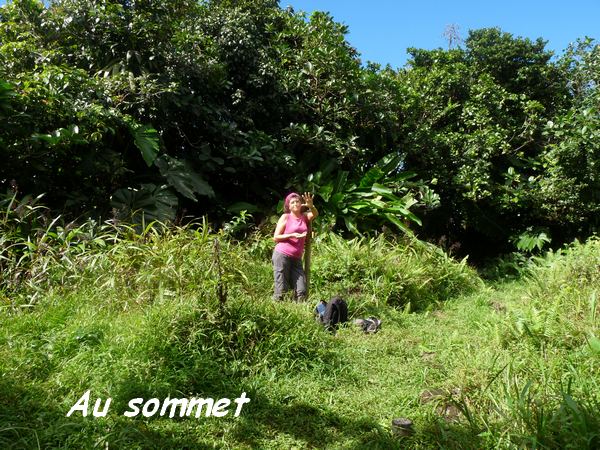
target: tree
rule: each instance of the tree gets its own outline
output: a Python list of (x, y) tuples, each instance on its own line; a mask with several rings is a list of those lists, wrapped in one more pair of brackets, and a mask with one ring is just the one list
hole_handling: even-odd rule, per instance
[(563, 71), (572, 101), (572, 105), (557, 115), (546, 124), (545, 133), (548, 143), (541, 158), (540, 180), (536, 196), (540, 201), (547, 221), (556, 230), (567, 237), (584, 237), (599, 229), (600, 223), (600, 145), (600, 94), (597, 89), (600, 78), (600, 46), (593, 39), (585, 38), (570, 46), (558, 63), (558, 67)]
[[(46, 192), (50, 206), (77, 214), (108, 215), (111, 207), (125, 212), (141, 208), (154, 218), (173, 219), (176, 210), (185, 208), (191, 213), (221, 215), (239, 208), (240, 201), (254, 209), (271, 207), (284, 189), (305, 182), (307, 176), (329, 160), (358, 178), (395, 147), (398, 139), (396, 78), (390, 69), (362, 68), (357, 53), (345, 39), (347, 29), (322, 12), (309, 18), (278, 7), (277, 2), (223, 1), (210, 2), (149, 0), (140, 2), (56, 0), (47, 7), (30, 0), (18, 0), (3, 9), (3, 27), (0, 35), (5, 63), (2, 77), (18, 90), (16, 126), (7, 141), (10, 145), (8, 170), (24, 192)], [(19, 61), (12, 59), (18, 47)]]
[[(451, 240), (476, 243), (477, 248), (487, 247), (493, 252), (503, 248), (511, 235), (543, 218), (540, 204), (534, 195), (541, 155), (545, 144), (543, 133), (545, 125), (565, 104), (566, 82), (562, 74), (550, 61), (551, 53), (544, 50), (544, 42), (514, 37), (497, 29), (484, 29), (470, 32), (465, 42), (465, 49), (437, 50), (433, 51), (410, 49), (409, 68), (398, 75), (407, 99), (403, 113), (406, 140), (403, 147), (407, 150), (406, 169), (414, 171), (427, 180), (435, 182), (441, 198), (442, 207), (426, 216), (424, 234), (434, 237), (445, 236)], [(476, 248), (465, 248), (467, 252), (475, 253)]]

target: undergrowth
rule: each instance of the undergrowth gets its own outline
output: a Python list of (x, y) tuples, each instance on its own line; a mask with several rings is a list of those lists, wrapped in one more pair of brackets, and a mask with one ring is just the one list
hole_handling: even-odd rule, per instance
[[(18, 204), (14, 199), (5, 208), (0, 236), (0, 261), (4, 275), (0, 283), (0, 445), (4, 448), (541, 448), (597, 448), (600, 444), (599, 386), (600, 342), (599, 322), (600, 240), (592, 239), (528, 261), (522, 279), (497, 285), (484, 284), (465, 261), (455, 261), (437, 248), (408, 238), (391, 241), (382, 237), (347, 240), (328, 234), (314, 239), (310, 304), (272, 302), (271, 237), (257, 234), (237, 243), (225, 231), (213, 232), (205, 221), (174, 229), (154, 223), (140, 229), (116, 223), (75, 225), (48, 218), (34, 198)], [(243, 391), (252, 399), (240, 417), (209, 418), (123, 417), (129, 398), (235, 397)], [(375, 314), (384, 321), (380, 333), (368, 337), (350, 325), (332, 336), (312, 319), (313, 303), (339, 293), (348, 300), (352, 318)], [(113, 398), (106, 418), (65, 414), (88, 388), (94, 398)], [(414, 421), (412, 435), (395, 436), (390, 421), (403, 416)]]

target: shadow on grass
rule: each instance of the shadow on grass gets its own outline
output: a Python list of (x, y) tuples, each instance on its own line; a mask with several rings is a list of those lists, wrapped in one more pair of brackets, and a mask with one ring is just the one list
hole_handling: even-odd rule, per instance
[[(164, 418), (133, 419), (122, 416), (116, 407), (107, 418), (82, 417), (79, 413), (66, 418), (66, 412), (41, 389), (33, 386), (22, 387), (3, 379), (0, 383), (0, 447), (8, 449), (52, 448), (87, 448), (200, 449), (220, 447), (235, 448), (264, 448), (274, 441), (276, 447), (295, 444), (305, 448), (330, 448), (342, 445), (349, 449), (381, 449), (410, 448), (415, 441), (411, 438), (396, 438), (391, 435), (390, 430), (357, 412), (356, 418), (343, 417), (322, 405), (312, 405), (298, 400), (277, 402), (258, 392), (246, 391), (251, 402), (245, 406), (240, 417), (225, 420), (199, 418), (168, 419)], [(465, 443), (472, 443), (479, 448), (472, 432), (457, 426), (444, 429), (433, 423), (430, 428), (419, 433), (425, 442), (441, 448), (469, 448)], [(243, 384), (229, 380), (216, 391), (203, 395), (219, 398), (244, 391)]]
[[(259, 393), (248, 391), (247, 395), (252, 401), (244, 407), (241, 417), (224, 419), (212, 418), (128, 418), (123, 416), (119, 408), (111, 406), (111, 413), (106, 418), (95, 418), (91, 416), (92, 403), (88, 417), (84, 417), (78, 412), (69, 417), (57, 401), (47, 398), (47, 393), (38, 387), (31, 386), (23, 387), (3, 380), (0, 386), (0, 401), (2, 408), (0, 415), (0, 447), (8, 449), (53, 448), (131, 448), (165, 449), (194, 448), (198, 449), (219, 447), (238, 448), (264, 448), (268, 442), (282, 436), (287, 436), (297, 445), (308, 448), (323, 448), (345, 443), (345, 448), (395, 448), (399, 444), (391, 436), (388, 431), (372, 420), (360, 417), (353, 419), (339, 416), (326, 407), (312, 405), (299, 401), (288, 404), (276, 402)], [(237, 396), (243, 389), (242, 384), (233, 382), (221, 385), (217, 391), (202, 394), (206, 397), (220, 398)]]
[[(125, 398), (116, 398), (108, 418), (82, 417), (79, 413), (66, 418), (67, 411), (61, 398), (55, 398), (42, 386), (5, 376), (0, 381), (0, 448), (13, 449), (46, 448), (135, 448), (154, 449), (255, 448), (297, 446), (304, 448), (390, 449), (397, 448), (434, 448), (455, 449), (488, 448), (496, 446), (496, 433), (482, 433), (483, 429), (473, 426), (467, 422), (446, 422), (439, 418), (415, 424), (415, 434), (410, 437), (395, 438), (388, 427), (356, 411), (354, 415), (341, 415), (325, 404), (310, 404), (299, 398), (275, 398), (262, 391), (269, 386), (257, 387), (252, 377), (221, 377), (218, 382), (217, 373), (211, 373), (212, 388), (205, 384), (202, 391), (202, 397), (223, 398), (234, 398), (244, 391), (252, 401), (243, 407), (241, 417), (209, 418), (125, 418), (116, 403), (126, 404)], [(556, 419), (543, 424), (541, 429), (533, 425), (528, 432), (506, 429), (496, 431), (519, 447), (565, 448), (570, 443), (578, 443), (574, 448), (598, 448), (600, 416), (597, 408), (573, 403), (570, 411), (563, 405), (547, 414)], [(120, 395), (141, 395), (145, 386), (123, 380)], [(185, 391), (191, 386), (173, 384), (169, 388), (172, 393)], [(582, 418), (578, 423), (574, 414), (579, 411)]]
[(142, 448), (146, 449), (215, 448), (212, 444), (194, 443), (191, 447), (184, 433), (178, 436), (149, 428), (148, 422), (128, 418), (111, 414), (105, 418), (93, 418), (90, 413), (86, 418), (78, 412), (66, 418), (67, 411), (58, 405), (55, 399), (48, 397), (48, 393), (37, 387), (29, 385), (25, 388), (4, 377), (0, 382), (0, 449), (31, 449), (64, 448), (82, 449), (87, 448)]
[(290, 404), (278, 403), (258, 393), (254, 393), (251, 401), (243, 415), (239, 417), (230, 438), (252, 448), (259, 448), (264, 447), (265, 443), (279, 436), (287, 436), (297, 444), (301, 440), (303, 448), (328, 448), (344, 443), (344, 448), (379, 448), (386, 449), (399, 447), (400, 443), (392, 437), (389, 431), (376, 422), (367, 418), (361, 417), (359, 411), (356, 418), (343, 417), (335, 413), (331, 409), (321, 405), (313, 405), (300, 401), (294, 401)]
[(451, 450), (464, 450), (488, 448), (490, 443), (485, 443), (480, 436), (481, 430), (475, 430), (467, 423), (448, 423), (441, 419), (435, 419), (428, 422), (422, 427), (418, 429), (418, 432), (413, 439), (419, 442), (422, 446), (434, 448), (441, 448)]

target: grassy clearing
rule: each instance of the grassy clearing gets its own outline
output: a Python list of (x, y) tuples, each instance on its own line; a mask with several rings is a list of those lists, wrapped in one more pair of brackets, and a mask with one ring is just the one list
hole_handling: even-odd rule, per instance
[[(309, 304), (271, 302), (270, 242), (259, 237), (237, 244), (220, 235), (222, 278), (227, 287), (227, 303), (220, 305), (215, 294), (218, 282), (213, 243), (216, 235), (190, 228), (159, 232), (149, 227), (144, 233), (81, 230), (67, 243), (36, 251), (6, 269), (21, 280), (3, 284), (0, 323), (0, 447), (7, 448), (505, 448), (596, 448), (599, 444), (600, 333), (598, 329), (598, 289), (600, 278), (600, 241), (594, 239), (532, 263), (527, 278), (511, 283), (486, 286), (464, 262), (455, 262), (433, 247), (410, 241), (390, 243), (380, 239), (345, 241), (335, 236), (323, 236), (314, 243), (313, 298)], [(124, 418), (130, 398), (236, 397), (243, 391), (252, 399), (239, 417), (207, 418)], [(374, 314), (384, 319), (381, 333), (366, 336), (350, 325), (331, 337), (312, 320), (312, 303), (336, 293), (347, 297), (354, 318)], [(107, 417), (64, 416), (86, 390), (92, 389), (92, 398), (113, 398)], [(398, 416), (414, 421), (413, 436), (395, 437), (389, 424)]]

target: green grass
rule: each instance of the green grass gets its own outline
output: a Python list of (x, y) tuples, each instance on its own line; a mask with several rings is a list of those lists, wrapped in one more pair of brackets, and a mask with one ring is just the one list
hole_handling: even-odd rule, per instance
[[(600, 444), (600, 337), (598, 314), (600, 243), (596, 238), (531, 263), (526, 277), (506, 284), (484, 284), (465, 261), (456, 262), (432, 246), (412, 241), (387, 242), (382, 239), (344, 240), (335, 236), (320, 236), (314, 243), (311, 303), (273, 303), (269, 240), (258, 236), (237, 244), (220, 235), (222, 279), (227, 288), (227, 302), (222, 306), (215, 295), (218, 282), (213, 246), (215, 235), (190, 228), (115, 235), (108, 228), (90, 238), (90, 230), (50, 251), (34, 252), (7, 268), (20, 279), (4, 285), (0, 299), (0, 448), (554, 448), (597, 448)], [(237, 397), (243, 391), (252, 399), (238, 418), (129, 418), (122, 416), (131, 398)], [(311, 319), (314, 301), (339, 293), (348, 300), (352, 317), (376, 315), (384, 321), (380, 333), (366, 336), (351, 324), (332, 336)], [(102, 418), (65, 415), (88, 388), (92, 398), (113, 398), (108, 416)], [(391, 421), (401, 416), (414, 422), (414, 435), (394, 437)]]

